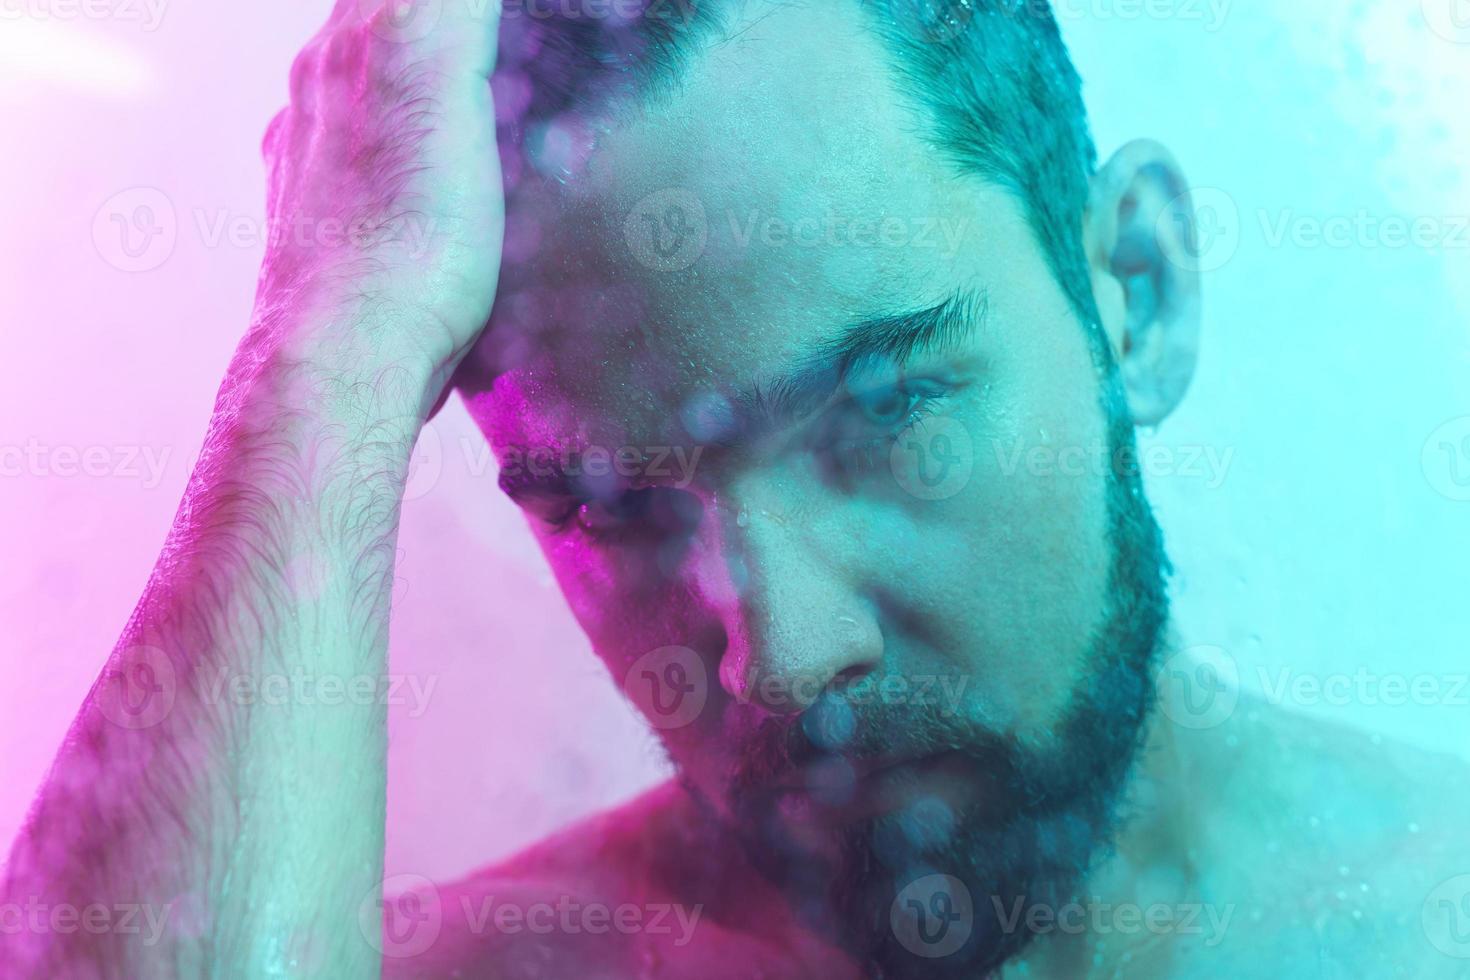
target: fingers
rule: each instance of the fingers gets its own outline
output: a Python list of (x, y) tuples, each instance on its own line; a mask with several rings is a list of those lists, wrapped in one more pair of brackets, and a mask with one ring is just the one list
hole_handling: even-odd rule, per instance
[(367, 29), (377, 38), (395, 45), (406, 45), (428, 56), (446, 60), (450, 69), (469, 71), (488, 79), (495, 67), (502, 0), (338, 0), (329, 24), (337, 28), (353, 25)]
[(276, 143), (285, 124), (290, 111), (288, 106), (278, 111), (269, 123), (263, 137), (260, 151), (263, 158), (268, 159), (272, 157)]

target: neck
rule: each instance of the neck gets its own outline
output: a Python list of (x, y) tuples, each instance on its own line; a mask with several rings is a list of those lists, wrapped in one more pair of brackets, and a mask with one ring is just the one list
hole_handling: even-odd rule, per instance
[[(1053, 926), (1035, 938), (1022, 957), (1032, 978), (1081, 977), (1092, 971), (1099, 938), (1105, 938), (1112, 956), (1157, 936), (1148, 930), (1120, 928), (1122, 914), (1138, 924), (1146, 911), (1161, 905), (1179, 915), (1195, 893), (1194, 847), (1199, 838), (1188, 788), (1195, 740), (1171, 720), (1171, 711), (1158, 705), (1146, 722), (1144, 741), (1122, 796), (1118, 834), (1091, 874), (1075, 890), (1080, 909), (1041, 909)], [(703, 895), (705, 917), (738, 931), (751, 931), (812, 952), (822, 941), (796, 927), (783, 894), (750, 863), (721, 820), (714, 819), (683, 786), (671, 784), (663, 789), (663, 836), (676, 827), (681, 847), (659, 849), (664, 855), (700, 854), (697, 863), (676, 859), (665, 867), (649, 869), (673, 893)], [(1108, 931), (1106, 938), (1093, 930), (1096, 922)]]
[[(1197, 900), (1196, 848), (1201, 839), (1189, 786), (1197, 740), (1173, 721), (1161, 691), (1160, 702), (1148, 719), (1144, 744), (1124, 793), (1119, 832), (1107, 854), (1076, 892), (1081, 909), (1066, 909), (1069, 928), (1053, 927), (1037, 938), (1022, 956), (1030, 978), (1079, 977), (1091, 974), (1100, 952), (1108, 961), (1126, 952), (1137, 961), (1138, 947), (1160, 939), (1160, 933), (1142, 927), (1146, 914), (1162, 906), (1175, 918), (1188, 912), (1184, 906)], [(1047, 921), (1061, 923), (1063, 910), (1045, 910), (1056, 917)]]

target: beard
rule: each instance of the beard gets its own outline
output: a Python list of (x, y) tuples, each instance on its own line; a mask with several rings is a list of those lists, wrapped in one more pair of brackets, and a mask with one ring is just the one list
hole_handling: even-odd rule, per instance
[[(691, 797), (739, 843), (748, 861), (786, 894), (797, 916), (881, 978), (987, 976), (1020, 953), (1035, 936), (1025, 917), (1033, 907), (1056, 911), (1070, 901), (1117, 836), (1128, 777), (1136, 764), (1155, 696), (1153, 676), (1168, 620), (1167, 561), (1158, 527), (1133, 473), (1113, 473), (1108, 484), (1109, 535), (1113, 553), (1102, 625), (1092, 636), (1085, 673), (1047, 744), (1027, 744), (935, 705), (855, 703), (830, 691), (802, 716), (762, 718), (743, 740), (721, 809), (683, 778)], [(852, 778), (851, 764), (896, 757), (942, 760), (941, 777), (965, 786), (964, 800), (953, 804), (924, 793), (890, 812), (825, 823), (794, 820), (781, 780), (825, 764)], [(840, 746), (821, 734), (823, 705), (842, 714)], [(1114, 414), (1112, 444), (1132, 446), (1131, 428)]]

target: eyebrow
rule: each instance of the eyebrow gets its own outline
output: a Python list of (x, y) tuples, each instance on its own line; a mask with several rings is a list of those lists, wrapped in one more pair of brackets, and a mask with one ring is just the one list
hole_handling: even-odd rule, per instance
[[(982, 290), (961, 290), (929, 308), (866, 318), (811, 346), (791, 372), (766, 383), (747, 386), (735, 395), (734, 406), (738, 421), (727, 434), (707, 440), (717, 446), (730, 447), (756, 433), (777, 429), (799, 420), (820, 408), (854, 374), (877, 367), (902, 367), (919, 354), (938, 354), (956, 349), (983, 327), (988, 313), (987, 294)], [(502, 491), (522, 506), (534, 500), (585, 498), (586, 490), (575, 477), (557, 469), (540, 474), (500, 472), (498, 481)]]
[(988, 295), (982, 290), (960, 290), (933, 306), (918, 310), (869, 318), (848, 326), (840, 334), (814, 344), (795, 369), (784, 376), (741, 390), (735, 401), (743, 422), (736, 430), (742, 435), (778, 428), (807, 416), (823, 404), (856, 374), (879, 367), (902, 367), (919, 354), (941, 354), (956, 349), (983, 327), (988, 313)]

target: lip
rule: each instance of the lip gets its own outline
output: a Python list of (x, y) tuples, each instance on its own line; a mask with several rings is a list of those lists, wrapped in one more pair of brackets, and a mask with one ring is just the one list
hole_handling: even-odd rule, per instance
[(826, 765), (845, 764), (851, 771), (854, 781), (860, 785), (905, 769), (928, 768), (929, 764), (939, 761), (949, 753), (938, 753), (929, 755), (907, 754), (893, 754), (863, 759), (855, 759), (840, 755), (824, 756), (798, 766), (775, 781), (772, 785), (780, 792), (809, 792), (811, 785), (812, 776)]

